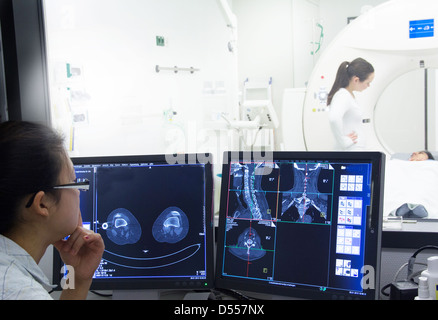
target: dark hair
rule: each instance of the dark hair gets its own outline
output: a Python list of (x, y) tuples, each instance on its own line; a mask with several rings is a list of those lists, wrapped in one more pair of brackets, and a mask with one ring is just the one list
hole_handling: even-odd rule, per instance
[(430, 152), (426, 150), (425, 151), (421, 151), (423, 152), (427, 155), (429, 160), (435, 160), (435, 159), (431, 152)]
[(0, 234), (10, 231), (18, 221), (18, 212), (19, 206), (27, 195), (41, 191), (45, 191), (50, 190), (50, 187), (58, 184), (58, 180), (65, 163), (66, 152), (65, 151), (62, 137), (51, 129), (43, 125), (29, 122), (22, 122), (10, 121), (0, 124)]
[(365, 60), (361, 58), (357, 58), (351, 62), (346, 61), (341, 64), (338, 69), (335, 81), (331, 90), (328, 96), (327, 105), (331, 104), (333, 97), (339, 89), (348, 87), (351, 79), (355, 76), (357, 76), (361, 82), (365, 81), (374, 71), (373, 67), (370, 63)]

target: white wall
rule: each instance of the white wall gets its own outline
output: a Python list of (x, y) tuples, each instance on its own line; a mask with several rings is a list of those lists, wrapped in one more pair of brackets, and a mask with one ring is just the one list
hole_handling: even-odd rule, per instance
[[(238, 73), (239, 77), (239, 88), (242, 89), (243, 83), (247, 78), (257, 80), (273, 78), (272, 86), (273, 106), (281, 119), (282, 113), (283, 96), (285, 88), (304, 87), (314, 65), (314, 57), (309, 53), (313, 50), (311, 45), (313, 30), (313, 20), (318, 20), (318, 10), (317, 1), (297, 0), (233, 0), (233, 10), (238, 19), (239, 45)], [(280, 127), (275, 133), (275, 144), (278, 149), (282, 139)]]
[(293, 85), (293, 70), (292, 25), (291, 17), (292, 7), (292, 2), (289, 0), (233, 0), (233, 10), (238, 19), (239, 51), (238, 65), (239, 71), (239, 83), (241, 88), (245, 79), (266, 79), (267, 82), (271, 76), (275, 84), (274, 88), (273, 97), (274, 105), (277, 106), (281, 103), (281, 90), (276, 89)]
[(342, 0), (320, 0), (320, 17), (323, 22), (325, 29), (325, 34), (324, 49), (328, 45), (347, 24), (347, 19), (350, 17), (356, 17), (360, 15), (362, 9), (370, 6), (375, 7), (389, 0), (352, 0), (348, 1)]
[(323, 24), (320, 18), (319, 1), (293, 0), (292, 3), (292, 14), (293, 32), (292, 36), (293, 46), (293, 66), (294, 82), (293, 87), (298, 88), (302, 88), (306, 87), (312, 70), (322, 51), (324, 42), (324, 38), (321, 39), (321, 33), (324, 34), (324, 25), (321, 30), (318, 26)]

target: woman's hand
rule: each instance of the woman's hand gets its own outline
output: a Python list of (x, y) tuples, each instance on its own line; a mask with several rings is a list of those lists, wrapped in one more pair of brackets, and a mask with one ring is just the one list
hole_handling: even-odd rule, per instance
[(74, 277), (74, 286), (68, 290), (62, 290), (61, 299), (86, 299), (92, 280), (94, 273), (101, 261), (105, 246), (102, 238), (100, 235), (82, 227), (82, 221), (79, 217), (79, 223), (75, 230), (67, 240), (60, 240), (53, 244), (60, 254), (61, 258), (65, 264), (73, 267)]
[(354, 144), (358, 144), (357, 143), (358, 136), (357, 133), (353, 131), (353, 132), (347, 135), (353, 142)]
[(74, 232), (70, 236), (67, 240), (63, 240), (57, 241), (54, 245), (59, 252), (64, 263), (73, 267), (75, 274), (75, 281), (84, 281), (92, 279), (95, 271), (100, 264), (104, 248), (104, 243), (100, 235), (82, 227), (83, 226), (78, 226)]

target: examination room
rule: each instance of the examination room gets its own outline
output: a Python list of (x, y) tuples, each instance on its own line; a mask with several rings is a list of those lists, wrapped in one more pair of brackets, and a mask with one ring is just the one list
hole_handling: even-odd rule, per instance
[(170, 315), (218, 316), (235, 314), (260, 315), (270, 311), (268, 302), (286, 300), (438, 300), (438, 36), (434, 31), (438, 13), (438, 0), (0, 0), (0, 212), (0, 300), (59, 299), (115, 300), (178, 300), (165, 311)]

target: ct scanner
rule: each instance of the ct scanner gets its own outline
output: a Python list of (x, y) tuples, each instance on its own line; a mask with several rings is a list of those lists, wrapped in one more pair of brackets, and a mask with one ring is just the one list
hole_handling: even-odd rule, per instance
[[(356, 93), (356, 99), (363, 110), (365, 131), (367, 135), (367, 150), (379, 151), (387, 153), (392, 153), (381, 140), (375, 130), (375, 106), (385, 89), (397, 78), (411, 71), (423, 68), (438, 68), (438, 37), (435, 28), (435, 20), (438, 24), (438, 0), (393, 0), (382, 4), (363, 14), (348, 25), (330, 44), (321, 55), (313, 71), (305, 93), (302, 112), (290, 109), (283, 108), (283, 119), (286, 124), (291, 118), (294, 124), (290, 130), (302, 129), (301, 138), (284, 145), (286, 149), (297, 149), (303, 147), (308, 151), (321, 150), (329, 151), (334, 149), (334, 138), (331, 133), (328, 117), (328, 108), (326, 104), (327, 95), (331, 88), (339, 65), (344, 61), (350, 61), (358, 57), (362, 57), (372, 63), (376, 71), (374, 80), (370, 88), (360, 93)], [(284, 140), (290, 139), (291, 132), (282, 131)], [(304, 94), (300, 89), (294, 89), (296, 97)], [(301, 129), (297, 117), (301, 113), (302, 117)], [(284, 98), (291, 99), (286, 91)], [(395, 121), (394, 118), (387, 121)]]

